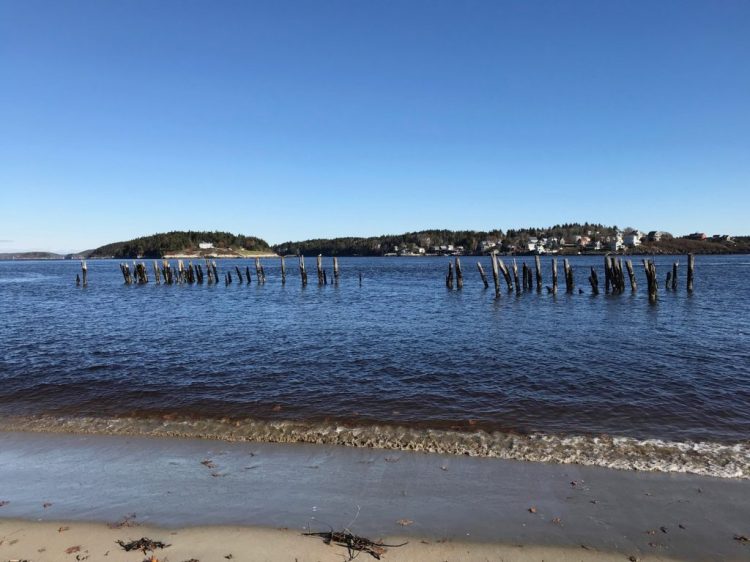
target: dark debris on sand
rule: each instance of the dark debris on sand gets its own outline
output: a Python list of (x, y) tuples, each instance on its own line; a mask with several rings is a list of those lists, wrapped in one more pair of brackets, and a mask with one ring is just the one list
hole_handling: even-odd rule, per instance
[(369, 554), (379, 560), (381, 556), (386, 552), (386, 547), (391, 548), (396, 548), (408, 544), (407, 542), (393, 545), (380, 542), (376, 542), (363, 537), (358, 536), (346, 531), (337, 532), (333, 531), (327, 532), (317, 532), (303, 533), (304, 536), (316, 536), (322, 538), (325, 544), (333, 544), (346, 547), (350, 561), (362, 552)]
[(143, 538), (126, 543), (120, 540), (115, 541), (126, 551), (141, 550), (145, 554), (149, 551), (153, 551), (157, 549), (163, 549), (171, 546), (160, 541), (156, 541), (143, 537)]

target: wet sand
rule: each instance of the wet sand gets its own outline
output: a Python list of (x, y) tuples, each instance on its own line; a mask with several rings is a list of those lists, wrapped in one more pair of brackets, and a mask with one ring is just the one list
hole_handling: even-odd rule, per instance
[[(203, 557), (185, 552), (184, 559), (223, 560), (224, 555), (214, 556), (216, 544), (229, 546), (233, 535), (239, 541), (256, 533), (281, 533), (290, 540), (288, 548), (256, 554), (245, 559), (339, 560), (341, 552), (299, 535), (305, 528), (317, 531), (347, 527), (357, 534), (373, 538), (406, 537), (412, 547), (428, 553), (424, 559), (445, 559), (560, 559), (567, 552), (575, 559), (601, 560), (606, 552), (618, 559), (748, 560), (750, 546), (734, 539), (735, 535), (750, 535), (750, 485), (748, 481), (675, 474), (644, 473), (578, 466), (334, 446), (220, 442), (205, 440), (3, 432), (0, 436), (0, 501), (9, 502), (1, 507), (0, 559), (58, 560), (75, 557), (41, 557), (42, 535), (56, 537), (58, 526), (71, 526), (70, 532), (86, 521), (108, 532), (106, 525), (134, 512), (138, 523), (200, 538)], [(386, 559), (419, 560), (415, 551), (392, 549)], [(9, 546), (13, 529), (33, 535), (21, 552), (21, 541)], [(116, 538), (140, 538), (141, 527), (128, 529)], [(80, 536), (94, 540), (101, 533), (88, 530)], [(54, 533), (39, 522), (53, 522)], [(184, 560), (178, 556), (170, 553), (170, 560)]]

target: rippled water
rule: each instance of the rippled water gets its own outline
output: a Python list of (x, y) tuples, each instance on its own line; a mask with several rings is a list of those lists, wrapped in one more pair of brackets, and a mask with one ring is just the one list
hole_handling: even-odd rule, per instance
[[(750, 430), (750, 346), (746, 281), (750, 273), (750, 256), (697, 256), (695, 294), (685, 293), (685, 258), (657, 257), (661, 287), (657, 304), (648, 304), (644, 274), (637, 258), (638, 293), (591, 296), (587, 280), (589, 266), (596, 266), (603, 286), (602, 257), (572, 257), (579, 294), (566, 295), (560, 270), (561, 291), (555, 296), (543, 293), (503, 294), (498, 301), (482, 287), (474, 258), (463, 257), (466, 282), (462, 292), (445, 289), (446, 258), (341, 258), (341, 284), (318, 287), (312, 258), (306, 261), (311, 282), (302, 289), (294, 260), (287, 260), (287, 285), (280, 284), (278, 260), (263, 260), (268, 282), (230, 285), (124, 286), (117, 261), (89, 261), (89, 287), (75, 287), (78, 262), (0, 262), (0, 415), (9, 423), (50, 428), (63, 420), (109, 420), (110, 427), (126, 420), (180, 420), (185, 433), (200, 433), (195, 424), (215, 423), (212, 434), (284, 421), (289, 427), (332, 428), (402, 427), (409, 431), (437, 431), (455, 446), (457, 432), (551, 439), (585, 439), (589, 449), (600, 434), (646, 442), (701, 443), (701, 447), (730, 446), (715, 463), (739, 461), (746, 476)], [(680, 288), (675, 292), (663, 290), (667, 265), (681, 260)], [(242, 271), (250, 261), (219, 261), (220, 273), (239, 266)], [(550, 258), (543, 258), (545, 284), (549, 284)], [(481, 258), (489, 273), (489, 259)]]

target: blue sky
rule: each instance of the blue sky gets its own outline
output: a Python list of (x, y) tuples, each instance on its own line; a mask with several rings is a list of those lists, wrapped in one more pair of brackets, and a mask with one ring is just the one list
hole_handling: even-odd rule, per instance
[(575, 2), (311, 1), (236, 2), (124, 0), (116, 2), (0, 0), (0, 252), (24, 249), (71, 251), (156, 232), (177, 229), (217, 229), (261, 236), (271, 242), (317, 237), (395, 233), (425, 228), (491, 229), (586, 221), (669, 231), (750, 234), (750, 1)]

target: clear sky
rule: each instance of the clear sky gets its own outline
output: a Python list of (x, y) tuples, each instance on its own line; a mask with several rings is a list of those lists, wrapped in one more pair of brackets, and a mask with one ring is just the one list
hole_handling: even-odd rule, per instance
[(315, 237), (396, 233), (425, 228), (490, 229), (589, 221), (669, 231), (750, 234), (750, 3), (746, 1), (436, 1), (306, 1), (0, 0), (0, 252), (27, 249), (70, 251), (172, 229), (218, 229), (260, 236), (272, 243)]

